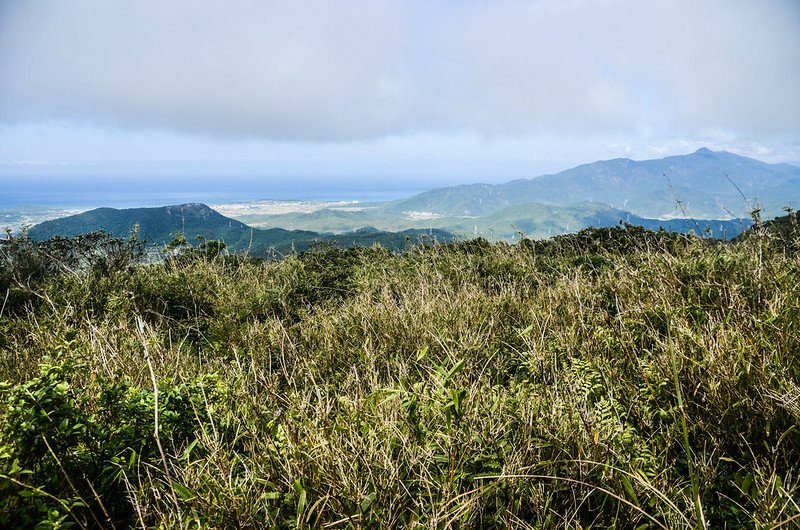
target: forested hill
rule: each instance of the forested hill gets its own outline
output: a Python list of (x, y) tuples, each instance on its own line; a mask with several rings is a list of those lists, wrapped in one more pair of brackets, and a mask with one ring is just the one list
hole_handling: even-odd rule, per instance
[(324, 234), (319, 232), (273, 228), (267, 229), (257, 229), (222, 215), (204, 204), (184, 204), (161, 207), (121, 209), (99, 208), (79, 214), (40, 223), (30, 228), (28, 234), (32, 240), (44, 240), (54, 237), (71, 237), (90, 232), (103, 231), (118, 237), (127, 237), (138, 224), (139, 237), (151, 245), (166, 245), (181, 233), (190, 241), (197, 239), (224, 241), (231, 253), (247, 251), (256, 257), (274, 252), (304, 251), (320, 241), (326, 241), (345, 247), (358, 245), (367, 246), (377, 243), (394, 250), (402, 249), (410, 242), (415, 242), (423, 237), (444, 241), (452, 241), (453, 235), (443, 230), (416, 229), (399, 232), (386, 232), (369, 227), (343, 234)]

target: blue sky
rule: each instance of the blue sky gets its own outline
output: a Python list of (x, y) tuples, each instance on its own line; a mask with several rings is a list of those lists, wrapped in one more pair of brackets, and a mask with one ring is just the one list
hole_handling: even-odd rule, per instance
[(703, 145), (773, 162), (800, 160), (800, 3), (796, 1), (566, 0), (424, 1), (420, 0), (180, 1), (33, 0), (0, 4), (0, 182), (33, 182), (44, 176), (66, 183), (104, 179), (110, 182), (141, 177), (154, 181), (229, 183), (238, 179), (267, 183), (309, 179), (347, 180), (355, 186), (496, 182), (557, 171), (585, 162), (616, 157), (651, 158), (690, 152)]

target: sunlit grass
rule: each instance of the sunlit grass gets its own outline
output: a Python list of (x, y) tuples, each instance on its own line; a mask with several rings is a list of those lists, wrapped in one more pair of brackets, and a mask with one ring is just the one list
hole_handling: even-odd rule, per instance
[(12, 281), (0, 326), (0, 378), (5, 380), (0, 437), (0, 523), (14, 526), (14, 518), (29, 517), (28, 527), (49, 519), (90, 527), (260, 528), (264, 527), (539, 528), (790, 528), (800, 523), (797, 462), (800, 457), (797, 398), (800, 381), (800, 257), (788, 246), (765, 235), (728, 244), (614, 228), (546, 241), (491, 245), (479, 240), (450, 246), (418, 247), (396, 256), (382, 249), (322, 250), (273, 262), (199, 256), (166, 264), (50, 276), (26, 287)]

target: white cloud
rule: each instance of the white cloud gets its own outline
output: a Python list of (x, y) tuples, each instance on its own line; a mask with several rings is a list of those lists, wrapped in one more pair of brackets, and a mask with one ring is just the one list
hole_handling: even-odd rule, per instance
[(22, 168), (31, 167), (55, 167), (76, 165), (74, 163), (63, 161), (58, 161), (38, 160), (25, 159), (21, 160), (0, 160), (0, 166), (9, 166)]
[(625, 0), (582, 2), (574, 0), (439, 2), (377, 0), (277, 2), (248, 0), (191, 2), (75, 0), (69, 1), (2, 2), (0, 14), (0, 121), (11, 123), (57, 118), (129, 128), (164, 129), (221, 136), (303, 141), (343, 141), (427, 132), (472, 131), (482, 135), (523, 136), (543, 131), (580, 136), (615, 131), (658, 137), (692, 136), (704, 129), (721, 129), (745, 136), (798, 134), (800, 119), (800, 4), (793, 0), (696, 2), (687, 0), (644, 2)]

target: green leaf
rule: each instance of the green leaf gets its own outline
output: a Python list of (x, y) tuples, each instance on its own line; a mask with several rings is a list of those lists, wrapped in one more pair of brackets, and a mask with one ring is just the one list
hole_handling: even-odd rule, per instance
[(634, 504), (638, 506), (639, 502), (638, 498), (630, 481), (627, 476), (621, 475), (619, 478), (628, 496), (633, 500)]
[(175, 481), (172, 481), (172, 486), (174, 490), (182, 500), (186, 501), (191, 500), (194, 496), (190, 489), (183, 485)]
[(182, 456), (182, 459), (188, 461), (191, 453), (193, 449), (197, 446), (199, 440), (195, 439), (194, 439), (186, 448)]
[(372, 492), (363, 499), (359, 506), (362, 513), (366, 512), (374, 502), (376, 498), (376, 493)]
[(744, 477), (740, 486), (740, 487), (743, 492), (747, 494), (749, 491), (752, 485), (753, 481), (753, 476), (751, 472)]
[(446, 373), (442, 381), (442, 385), (447, 385), (450, 380), (463, 369), (464, 361), (460, 360)]

